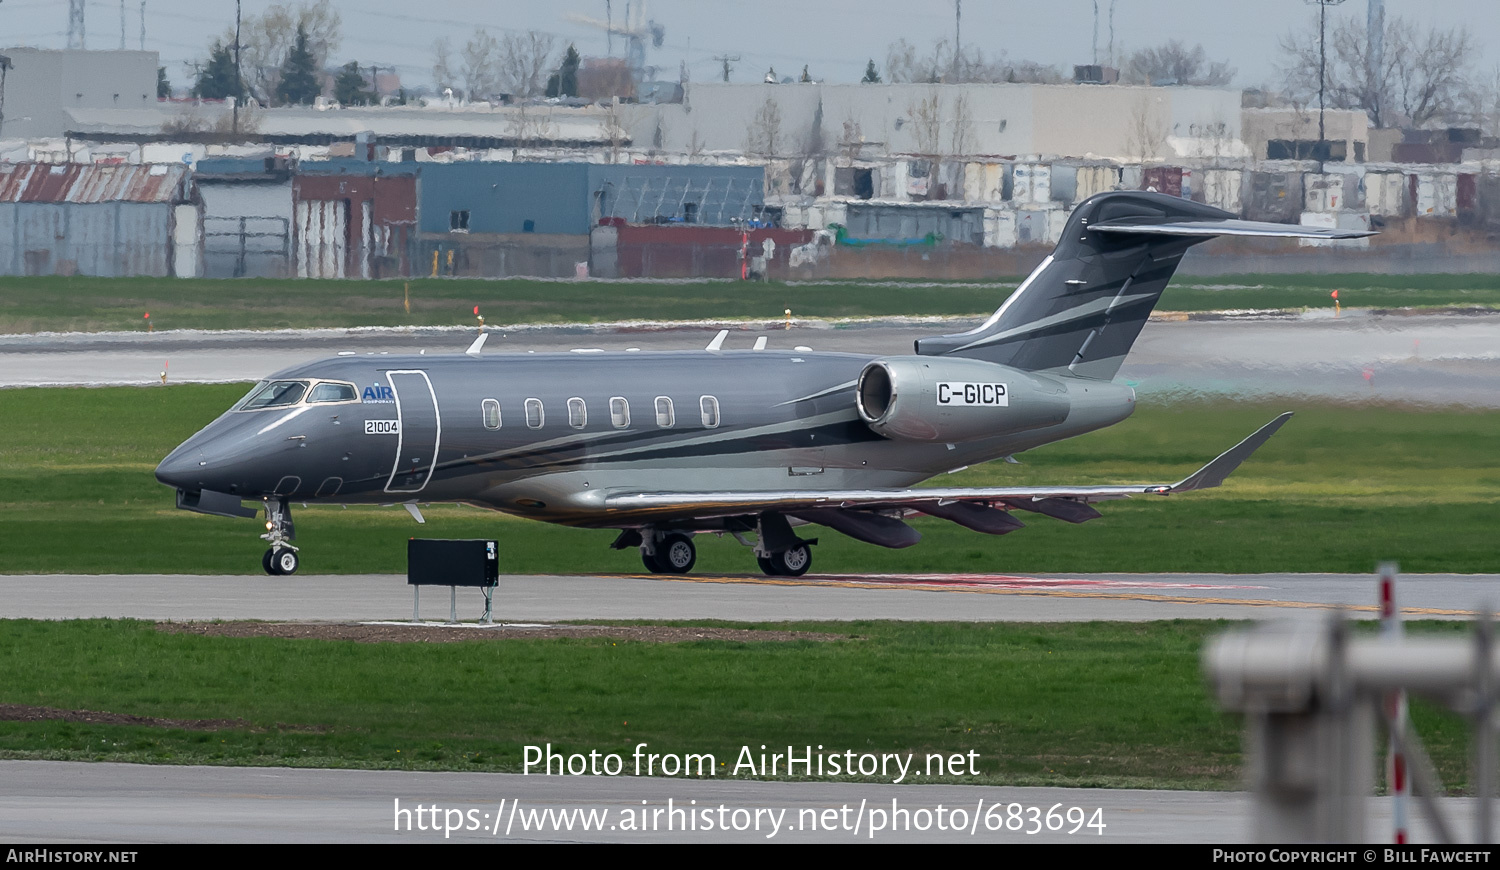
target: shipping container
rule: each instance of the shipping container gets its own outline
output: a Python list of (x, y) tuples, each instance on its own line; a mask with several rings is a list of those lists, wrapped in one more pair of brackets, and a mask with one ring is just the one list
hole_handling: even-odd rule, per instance
[(1121, 188), (1121, 170), (1112, 166), (1097, 166), (1082, 166), (1078, 167), (1074, 202), (1080, 202), (1098, 193)]
[(1409, 214), (1407, 177), (1401, 172), (1372, 172), (1365, 173), (1364, 182), (1364, 192), (1366, 207), (1371, 214), (1386, 217), (1400, 217)]
[(1290, 223), (1296, 222), (1303, 208), (1302, 173), (1294, 171), (1251, 171), (1248, 188), (1250, 196), (1244, 208), (1244, 218), (1251, 220)]
[(991, 207), (984, 210), (985, 246), (999, 248), (1014, 248), (1018, 242), (1016, 212), (1008, 207)]
[(1014, 168), (1014, 181), (1009, 199), (1018, 204), (1045, 203), (1051, 201), (1051, 166), (1044, 164), (1016, 164)]
[(1144, 167), (1140, 189), (1149, 190), (1168, 195), (1179, 197), (1183, 195), (1182, 184), (1183, 171), (1180, 167), (1160, 166)]
[(1237, 214), (1241, 211), (1243, 201), (1242, 196), (1243, 174), (1240, 170), (1230, 169), (1207, 169), (1202, 171), (1203, 178), (1202, 189), (1202, 200), (1205, 204)]

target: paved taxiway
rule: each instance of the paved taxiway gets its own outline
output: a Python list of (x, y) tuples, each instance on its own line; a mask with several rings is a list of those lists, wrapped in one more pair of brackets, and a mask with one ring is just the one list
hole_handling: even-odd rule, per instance
[[(448, 839), (460, 841), (679, 842), (1064, 842), (1235, 843), (1247, 840), (1248, 796), (1237, 793), (1129, 790), (683, 780), (627, 777), (553, 777), (497, 774), (259, 768), (186, 767), (0, 760), (0, 841), (17, 843), (246, 842), (440, 842), (444, 831), (395, 830), (397, 804), (463, 810), (448, 823), (467, 825), (471, 808), (477, 830), (455, 830)], [(983, 816), (997, 805), (1000, 825), (1014, 803), (1028, 820), (1031, 806), (1065, 815), (1071, 806), (1099, 813), (1105, 829), (1038, 831), (988, 831)], [(663, 810), (656, 823), (665, 828), (668, 798), (679, 808), (709, 809), (712, 817), (747, 827), (741, 831), (623, 831), (618, 827), (625, 811)], [(928, 830), (870, 832), (871, 810), (891, 811), (893, 802), (910, 812), (961, 809), (973, 831), (938, 830), (930, 814)], [(584, 831), (576, 819), (572, 830), (559, 830), (554, 822), (526, 830), (532, 812), (595, 810), (605, 830)], [(1389, 801), (1372, 799), (1368, 830), (1372, 842), (1388, 842)], [(1462, 832), (1470, 829), (1471, 801), (1446, 798), (1444, 810)], [(1415, 843), (1432, 841), (1419, 813), (1411, 829)], [(783, 810), (781, 832), (773, 834), (771, 813)], [(808, 830), (814, 819), (830, 821), (832, 829)]]
[[(1301, 316), (1151, 321), (1144, 329), (1119, 375), (1145, 396), (1229, 395), (1248, 398), (1281, 397), (1500, 407), (1500, 392), (1492, 388), (1500, 374), (1500, 353), (1492, 338), (1500, 329), (1500, 314), (1379, 315), (1351, 310), (1337, 320), (1318, 310)], [(245, 332), (164, 331), (152, 334), (124, 333), (0, 336), (0, 386), (156, 383), (165, 363), (172, 382), (254, 381), (278, 369), (335, 353), (461, 352), (473, 337), (473, 330), (424, 328)], [(965, 330), (977, 320), (892, 318), (855, 324), (804, 323), (787, 332), (773, 324), (733, 324), (726, 348), (748, 348), (758, 335), (766, 335), (772, 348), (807, 346), (817, 350), (908, 355), (915, 337)], [(564, 326), (494, 331), (486, 352), (556, 351), (583, 348), (701, 349), (719, 327), (628, 324), (596, 327)]]
[[(1179, 618), (1254, 619), (1326, 612), (1344, 606), (1354, 618), (1375, 618), (1376, 582), (1372, 576), (1315, 574), (1279, 575), (1075, 575), (812, 575), (802, 578), (771, 578), (754, 575), (659, 577), (636, 575), (504, 576), (494, 602), (496, 619), (507, 622), (549, 622), (591, 619), (720, 619), (744, 621), (840, 620), (866, 619), (1051, 622), (1089, 620), (1136, 621)], [(99, 617), (168, 620), (250, 619), (335, 621), (411, 619), (413, 594), (402, 575), (298, 575), (293, 577), (188, 575), (55, 575), (0, 575), (0, 618), (66, 619)], [(1398, 601), (1409, 618), (1459, 619), (1498, 597), (1500, 575), (1404, 575), (1398, 589)], [(448, 590), (429, 588), (422, 598), (422, 618), (446, 621), (451, 610)], [(461, 620), (477, 620), (484, 604), (477, 590), (459, 590), (457, 611)]]

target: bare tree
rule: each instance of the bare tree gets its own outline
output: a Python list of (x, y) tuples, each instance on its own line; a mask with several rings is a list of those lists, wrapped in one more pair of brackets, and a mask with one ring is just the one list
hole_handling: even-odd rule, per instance
[(909, 105), (908, 112), (912, 129), (911, 133), (918, 154), (935, 156), (939, 153), (942, 129), (941, 98), (938, 89), (934, 88), (928, 91), (927, 96)]
[(1127, 70), (1132, 81), (1152, 85), (1227, 86), (1232, 82), (1236, 71), (1225, 62), (1210, 62), (1201, 44), (1189, 49), (1181, 41), (1173, 39), (1162, 45), (1135, 52), (1129, 59)]
[[(1327, 65), (1324, 102), (1330, 108), (1365, 109), (1375, 127), (1386, 127), (1405, 123), (1417, 127), (1461, 117), (1472, 100), (1471, 65), (1479, 51), (1469, 31), (1428, 29), (1422, 30), (1406, 19), (1395, 17), (1386, 19), (1383, 60), (1378, 66), (1369, 53), (1366, 29), (1361, 17), (1350, 17), (1340, 22), (1327, 37)], [(1289, 97), (1306, 104), (1316, 100), (1319, 87), (1319, 54), (1316, 27), (1287, 34), (1280, 40), (1281, 60), (1279, 65)]]
[(973, 144), (972, 140), (974, 135), (973, 118), (967, 95), (961, 92), (953, 100), (951, 116), (951, 154), (956, 157), (967, 155)]
[(1148, 92), (1141, 92), (1132, 108), (1126, 130), (1127, 134), (1126, 149), (1129, 157), (1142, 162), (1155, 159), (1162, 155), (1166, 141), (1167, 129), (1165, 120), (1155, 98), (1151, 97)]
[(551, 120), (549, 107), (530, 104), (524, 102), (508, 109), (507, 133), (516, 143), (513, 149), (513, 160), (517, 155), (519, 149), (536, 146), (556, 137), (556, 130)]
[(1008, 61), (1003, 54), (988, 59), (978, 47), (968, 47), (956, 53), (946, 39), (938, 39), (925, 55), (903, 38), (888, 46), (886, 62), (886, 80), (895, 83), (937, 83), (1058, 82), (1063, 80), (1061, 73), (1054, 67), (1030, 61)]
[(451, 44), (447, 37), (436, 39), (433, 45), (433, 63), (432, 72), (435, 85), (439, 95), (445, 90), (453, 87), (458, 84), (459, 78), (454, 72), (452, 66), (452, 53)]
[(499, 87), (497, 71), (500, 50), (497, 41), (484, 30), (476, 31), (465, 45), (461, 53), (462, 63), (461, 71), (465, 97), (472, 101), (486, 98), (494, 93)]
[(774, 99), (768, 97), (748, 127), (745, 152), (766, 157), (776, 157), (780, 153), (782, 136), (781, 129), (782, 120), (778, 105)]
[(846, 165), (852, 164), (852, 161), (860, 157), (864, 141), (861, 125), (855, 118), (851, 112), (842, 123), (842, 131), (838, 145), (839, 151)]
[[(317, 0), (294, 5), (272, 4), (260, 15), (243, 19), (240, 38), (242, 79), (248, 92), (263, 105), (269, 105), (274, 98), (282, 64), (296, 40), (299, 27), (305, 29), (318, 69), (322, 69), (341, 42), (341, 17), (328, 0)], [(225, 44), (234, 45), (235, 35), (231, 27), (220, 40)]]
[(500, 86), (505, 92), (521, 97), (535, 97), (543, 94), (548, 76), (555, 70), (556, 39), (552, 36), (534, 30), (521, 34), (506, 34), (499, 45), (497, 72)]

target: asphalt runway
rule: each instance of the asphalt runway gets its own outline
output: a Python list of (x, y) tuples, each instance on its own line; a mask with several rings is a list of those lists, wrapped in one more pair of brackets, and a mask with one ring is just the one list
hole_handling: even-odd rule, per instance
[[(922, 842), (1238, 843), (1247, 840), (1249, 796), (1239, 793), (1135, 790), (945, 786), (616, 777), (262, 768), (230, 768), (0, 760), (0, 840), (9, 843), (247, 843), (508, 841), (551, 842)], [(1369, 800), (1368, 842), (1389, 842), (1390, 801)], [(1471, 829), (1472, 801), (1444, 798), (1444, 813), (1465, 834)], [(1420, 813), (1414, 813), (1412, 842), (1432, 842)], [(1056, 810), (1059, 829), (1047, 830), (1046, 812)], [(618, 750), (628, 766), (630, 748), (621, 746)], [(940, 804), (946, 829), (938, 830)], [(418, 830), (417, 806), (425, 808)]]
[[(1226, 396), (1254, 399), (1277, 397), (1452, 406), (1500, 407), (1500, 350), (1492, 339), (1500, 330), (1500, 314), (1380, 315), (1349, 309), (1338, 320), (1321, 310), (1298, 316), (1201, 317), (1191, 320), (1155, 319), (1146, 326), (1118, 376), (1147, 398)], [(284, 367), (341, 352), (358, 354), (462, 352), (476, 334), (472, 329), (397, 329), (59, 334), (0, 336), (0, 386), (157, 384), (164, 366), (170, 382), (253, 381)], [(789, 331), (777, 324), (731, 324), (726, 349), (749, 349), (757, 336), (767, 335), (769, 347), (884, 354), (910, 354), (914, 337), (961, 331), (978, 323), (974, 319), (891, 318), (859, 323), (799, 322)], [(617, 324), (593, 327), (561, 326), (492, 331), (486, 353), (563, 351), (582, 348), (667, 350), (703, 348), (720, 325)]]
[[(601, 619), (779, 621), (884, 619), (888, 620), (1045, 622), (1107, 620), (1312, 618), (1343, 608), (1354, 618), (1376, 618), (1377, 582), (1372, 575), (1079, 574), (1075, 575), (811, 575), (801, 578), (772, 578), (755, 575), (504, 576), (495, 597), (495, 618), (500, 622), (521, 623)], [(370, 621), (412, 619), (413, 594), (403, 575), (298, 575), (294, 577), (198, 575), (54, 575), (0, 575), (0, 618), (66, 619), (95, 617), (185, 621), (198, 620)], [(1404, 575), (1397, 586), (1397, 601), (1409, 619), (1465, 619), (1477, 608), (1500, 601), (1500, 575)], [(423, 621), (447, 621), (452, 608), (448, 590), (428, 587), (420, 600)], [(483, 602), (478, 590), (457, 591), (459, 621), (473, 622), (482, 614)]]

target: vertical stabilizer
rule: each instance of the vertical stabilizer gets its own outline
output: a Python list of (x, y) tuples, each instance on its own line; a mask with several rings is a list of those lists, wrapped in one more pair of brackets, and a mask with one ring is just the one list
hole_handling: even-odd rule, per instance
[(975, 358), (1025, 370), (1100, 379), (1113, 378), (1188, 248), (1219, 235), (1278, 237), (1349, 238), (1370, 233), (1236, 220), (1229, 212), (1191, 201), (1152, 192), (1115, 191), (1098, 194), (1082, 202), (1069, 218), (1055, 249), (984, 324), (966, 333), (917, 340), (916, 353), (926, 355), (952, 355)]

